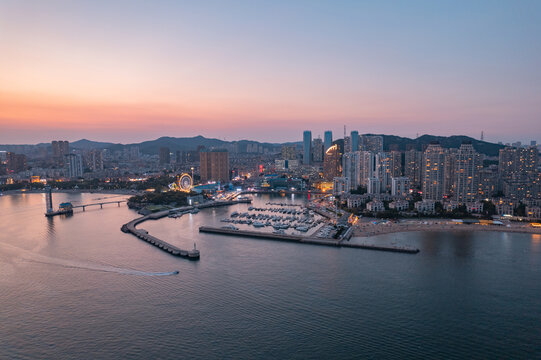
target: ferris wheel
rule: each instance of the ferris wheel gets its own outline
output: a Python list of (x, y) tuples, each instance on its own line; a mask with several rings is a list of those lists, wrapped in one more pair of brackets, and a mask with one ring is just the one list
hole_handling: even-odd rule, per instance
[(187, 173), (183, 173), (183, 174), (177, 176), (176, 181), (173, 183), (168, 185), (170, 190), (181, 191), (190, 192), (193, 186), (193, 181), (192, 177), (188, 174)]
[(190, 191), (193, 186), (193, 180), (191, 176), (189, 174), (185, 173), (184, 174), (177, 178), (177, 182), (180, 189), (181, 190), (186, 191)]

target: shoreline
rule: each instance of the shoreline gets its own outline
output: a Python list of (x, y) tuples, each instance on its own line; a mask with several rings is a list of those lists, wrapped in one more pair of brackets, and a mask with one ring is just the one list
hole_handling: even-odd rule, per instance
[(504, 226), (482, 225), (472, 224), (468, 225), (458, 224), (418, 224), (396, 225), (386, 225), (356, 226), (354, 228), (353, 237), (364, 238), (395, 233), (416, 232), (476, 232), (480, 231), (485, 232), (502, 232), (517, 233), (536, 234), (541, 235), (541, 228), (534, 228), (527, 225), (515, 226), (508, 227)]
[[(129, 195), (139, 195), (142, 191), (127, 190), (129, 189), (108, 190), (102, 189), (104, 190), (80, 189), (59, 189), (55, 190), (52, 190), (52, 193), (81, 193), (104, 194)], [(43, 190), (29, 190), (23, 191), (19, 190), (9, 190), (1, 192), (2, 195), (12, 195), (35, 194), (40, 194), (46, 192)]]

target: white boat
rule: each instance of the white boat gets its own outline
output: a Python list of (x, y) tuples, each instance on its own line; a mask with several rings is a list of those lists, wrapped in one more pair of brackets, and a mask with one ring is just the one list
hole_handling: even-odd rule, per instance
[(265, 224), (261, 222), (258, 221), (254, 221), (252, 225), (257, 228), (260, 228), (265, 226)]
[(231, 224), (227, 225), (226, 225), (221, 228), (225, 229), (234, 230), (238, 230), (238, 228)]

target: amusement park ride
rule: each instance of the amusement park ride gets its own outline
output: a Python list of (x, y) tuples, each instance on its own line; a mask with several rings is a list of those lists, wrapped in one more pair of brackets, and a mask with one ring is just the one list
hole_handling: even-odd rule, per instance
[(184, 174), (178, 175), (177, 174), (176, 181), (168, 185), (170, 190), (181, 191), (190, 192), (193, 186), (193, 181), (192, 177), (188, 174), (186, 173), (182, 173)]

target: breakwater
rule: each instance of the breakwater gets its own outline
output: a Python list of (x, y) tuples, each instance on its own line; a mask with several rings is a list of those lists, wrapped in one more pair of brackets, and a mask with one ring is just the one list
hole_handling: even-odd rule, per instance
[(175, 256), (186, 258), (190, 260), (200, 260), (200, 252), (196, 249), (194, 243), (194, 249), (190, 250), (181, 249), (163, 240), (151, 235), (145, 229), (137, 229), (136, 226), (148, 220), (157, 220), (167, 216), (173, 213), (181, 213), (191, 211), (195, 209), (199, 209), (231, 205), (241, 203), (250, 203), (252, 199), (239, 199), (241, 200), (221, 201), (215, 201), (192, 206), (187, 206), (156, 212), (133, 220), (121, 226), (121, 231), (125, 233), (130, 233), (144, 241), (161, 249)]
[(281, 234), (244, 230), (237, 230), (225, 228), (203, 226), (199, 228), (199, 232), (234, 236), (247, 237), (258, 239), (263, 239), (288, 242), (327, 246), (350, 248), (354, 248), (372, 250), (403, 253), (414, 254), (419, 253), (419, 249), (390, 246), (381, 246), (365, 244), (357, 244), (347, 243), (343, 241), (322, 239), (307, 237), (297, 235)]

